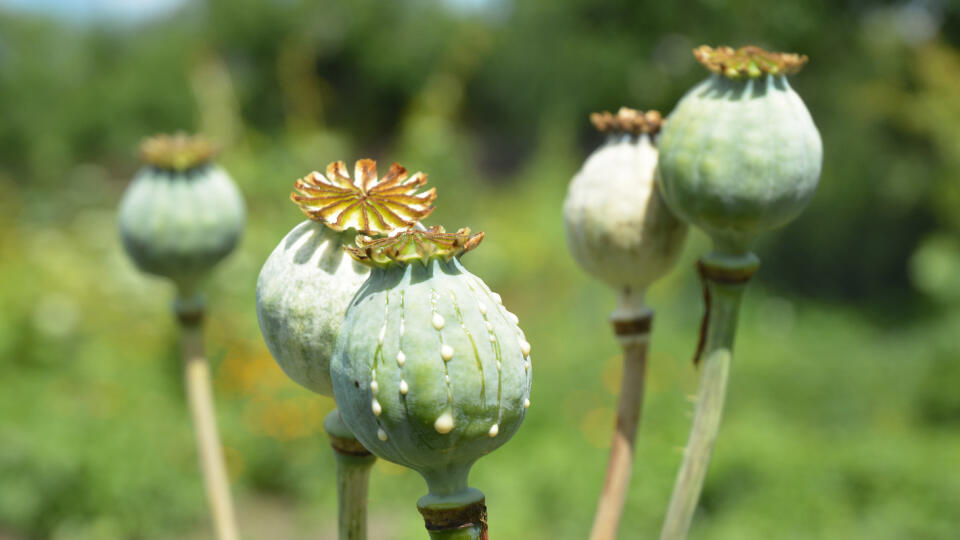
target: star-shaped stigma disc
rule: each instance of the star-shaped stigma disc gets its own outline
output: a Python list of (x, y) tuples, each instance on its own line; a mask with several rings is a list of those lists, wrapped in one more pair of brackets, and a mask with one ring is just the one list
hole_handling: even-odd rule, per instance
[(433, 210), (432, 202), (436, 197), (435, 187), (421, 193), (416, 191), (427, 182), (427, 176), (419, 171), (408, 178), (407, 169), (394, 162), (382, 178), (378, 178), (376, 162), (370, 158), (356, 161), (354, 179), (350, 178), (344, 162), (339, 161), (328, 164), (325, 176), (315, 171), (295, 182), (291, 198), (310, 219), (321, 222), (334, 230), (341, 231), (352, 228), (365, 235), (389, 235), (399, 230), (411, 227), (429, 215)]
[(470, 228), (461, 228), (455, 233), (447, 233), (442, 226), (434, 226), (427, 230), (412, 229), (399, 232), (393, 236), (385, 238), (375, 238), (357, 237), (357, 247), (346, 247), (351, 256), (359, 262), (372, 266), (385, 267), (395, 263), (406, 264), (418, 261), (425, 265), (432, 259), (449, 260), (475, 248), (483, 239), (484, 233), (471, 234)]

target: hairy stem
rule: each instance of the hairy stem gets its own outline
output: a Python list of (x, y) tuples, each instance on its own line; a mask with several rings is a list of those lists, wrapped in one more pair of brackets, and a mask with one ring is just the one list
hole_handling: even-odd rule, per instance
[(210, 371), (204, 348), (201, 307), (198, 311), (185, 312), (178, 311), (181, 333), (181, 345), (183, 360), (186, 391), (193, 422), (199, 458), (215, 532), (217, 540), (237, 540), (238, 534), (225, 464), (215, 418)]
[(756, 259), (751, 256), (743, 266), (726, 264), (714, 266), (706, 257), (701, 263), (700, 267), (705, 286), (708, 305), (703, 352), (702, 372), (697, 394), (692, 428), (661, 532), (660, 540), (681, 540), (686, 538), (700, 495), (718, 432), (723, 408), (741, 299), (747, 281), (756, 268)]
[(637, 431), (640, 420), (645, 382), (649, 333), (653, 312), (648, 312), (627, 324), (623, 321), (614, 319), (614, 327), (623, 348), (623, 372), (615, 427), (604, 485), (599, 500), (590, 536), (590, 540), (612, 540), (616, 537), (630, 483)]

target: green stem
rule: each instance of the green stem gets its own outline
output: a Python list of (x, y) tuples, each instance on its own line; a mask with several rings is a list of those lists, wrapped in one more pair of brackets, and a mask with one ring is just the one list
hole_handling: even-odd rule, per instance
[(362, 456), (350, 455), (335, 451), (337, 466), (339, 540), (367, 540), (367, 499), (370, 470), (377, 458), (372, 455)]
[(338, 410), (334, 408), (324, 421), (324, 427), (328, 434), (335, 455), (337, 472), (338, 512), (339, 540), (367, 540), (367, 508), (369, 479), (370, 471), (376, 459), (353, 435), (343, 423)]
[(216, 421), (209, 364), (205, 355), (202, 326), (203, 312), (202, 301), (193, 298), (188, 301), (178, 299), (175, 309), (180, 324), (185, 383), (188, 401), (192, 417), (200, 463), (216, 537), (219, 540), (234, 540), (238, 538), (237, 528), (227, 473)]
[(488, 540), (489, 537), (485, 526), (475, 525), (471, 525), (466, 528), (457, 530), (447, 530), (427, 531), (431, 540)]
[(705, 284), (708, 306), (702, 372), (697, 395), (692, 428), (668, 508), (660, 540), (681, 540), (686, 538), (700, 495), (720, 425), (726, 390), (740, 305), (747, 281), (757, 267), (757, 259), (750, 255), (734, 260), (708, 256), (701, 261), (701, 274)]

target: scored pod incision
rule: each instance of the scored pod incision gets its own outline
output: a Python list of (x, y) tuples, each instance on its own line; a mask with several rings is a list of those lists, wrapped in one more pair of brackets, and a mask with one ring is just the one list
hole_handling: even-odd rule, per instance
[(366, 447), (378, 456), (419, 471), (427, 481), (431, 496), (450, 497), (470, 492), (466, 479), (473, 462), (506, 442), (519, 427), (530, 404), (531, 373), (530, 346), (514, 315), (505, 308), (499, 295), (462, 265), (459, 256), (477, 246), (484, 236), (463, 229), (451, 234), (438, 227), (427, 230), (407, 230), (385, 239), (360, 239), (350, 253), (359, 261), (373, 267), (370, 276), (351, 303), (337, 343), (331, 370), (337, 403), (344, 421)]

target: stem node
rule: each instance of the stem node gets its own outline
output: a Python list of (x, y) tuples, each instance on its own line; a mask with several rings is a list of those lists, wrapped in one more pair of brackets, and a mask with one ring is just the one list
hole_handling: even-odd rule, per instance
[(418, 505), (418, 509), (424, 518), (425, 526), (432, 540), (488, 540), (487, 521), (487, 512), (484, 498), (480, 500), (464, 504), (433, 504), (424, 506)]

